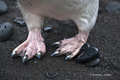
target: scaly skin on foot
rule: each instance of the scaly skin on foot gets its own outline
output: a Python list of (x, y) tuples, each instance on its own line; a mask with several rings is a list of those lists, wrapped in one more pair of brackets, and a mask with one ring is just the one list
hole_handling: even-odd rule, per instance
[(24, 42), (16, 48), (14, 49), (11, 57), (17, 56), (21, 56), (23, 58), (22, 62), (24, 63), (28, 60), (35, 56), (40, 59), (42, 55), (44, 55), (46, 51), (46, 45), (45, 47), (43, 36), (42, 38), (41, 33), (39, 29), (32, 29), (34, 30), (30, 30), (29, 35), (26, 41)]
[(89, 33), (82, 32), (78, 32), (80, 33), (78, 34), (74, 37), (63, 40), (62, 40), (59, 42), (52, 43), (55, 45), (59, 45), (59, 48), (56, 50), (57, 51), (52, 54), (51, 55), (51, 56), (55, 56), (66, 55), (65, 61), (66, 60), (68, 60), (72, 58), (77, 55), (83, 45), (86, 43)]

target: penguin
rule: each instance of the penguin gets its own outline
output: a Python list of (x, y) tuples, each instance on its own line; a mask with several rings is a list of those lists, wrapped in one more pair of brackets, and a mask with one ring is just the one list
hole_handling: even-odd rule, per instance
[(22, 58), (22, 62), (24, 63), (31, 59), (35, 56), (39, 58), (41, 58), (46, 52), (46, 47), (44, 42), (44, 38), (42, 37), (41, 33), (45, 19), (49, 17), (58, 20), (66, 21), (67, 20), (73, 20), (77, 26), (78, 28), (78, 34), (77, 34), (73, 37), (67, 39), (61, 40), (52, 44), (57, 45), (59, 45), (59, 48), (52, 54), (50, 55), (53, 56), (66, 55), (66, 56), (65, 60), (69, 60), (76, 56), (81, 48), (87, 41), (89, 35), (96, 22), (97, 16), (98, 16), (99, 0), (17, 0), (17, 2), (19, 6), (21, 12), (27, 25), (29, 32), (27, 39), (20, 45), (16, 48), (13, 51), (11, 56), (13, 57), (16, 56), (21, 56)]

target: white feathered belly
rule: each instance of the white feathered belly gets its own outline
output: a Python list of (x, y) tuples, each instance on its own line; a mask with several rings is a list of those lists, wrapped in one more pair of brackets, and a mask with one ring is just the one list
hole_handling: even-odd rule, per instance
[[(17, 0), (19, 1), (21, 6), (22, 6), (27, 10), (28, 10), (32, 13), (40, 15), (47, 16), (60, 19), (60, 18), (63, 19), (68, 18), (66, 17), (70, 18), (70, 15), (72, 18), (72, 15), (79, 15), (83, 13), (86, 13), (84, 12), (88, 10), (86, 9), (88, 5), (89, 3), (90, 5), (91, 0)], [(96, 0), (93, 0), (92, 4), (94, 1)]]
[[(82, 23), (86, 25), (84, 26), (85, 25), (81, 26), (83, 25), (80, 26), (84, 27), (82, 26), (87, 27), (85, 26), (89, 27), (93, 27), (93, 26), (95, 23), (97, 15), (98, 9), (99, 0), (18, 0), (18, 2), (19, 6), (23, 8), (29, 12), (33, 14), (36, 14), (37, 15), (50, 17), (60, 20), (66, 20), (70, 19), (75, 20), (83, 20), (84, 23)], [(87, 26), (88, 25), (90, 26)]]

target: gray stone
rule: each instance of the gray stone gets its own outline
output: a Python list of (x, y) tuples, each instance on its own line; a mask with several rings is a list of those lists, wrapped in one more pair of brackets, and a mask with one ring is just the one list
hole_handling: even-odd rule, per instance
[(8, 8), (7, 4), (3, 1), (0, 0), (0, 15), (7, 12)]
[(110, 3), (106, 6), (106, 11), (110, 13), (113, 13), (120, 14), (120, 3), (116, 1), (114, 1)]
[(6, 40), (11, 36), (12, 32), (12, 24), (10, 22), (6, 22), (2, 24), (0, 24), (0, 41), (5, 41)]

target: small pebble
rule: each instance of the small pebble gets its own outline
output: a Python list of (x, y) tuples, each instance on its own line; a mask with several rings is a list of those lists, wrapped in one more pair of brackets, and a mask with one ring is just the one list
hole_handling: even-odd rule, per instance
[(21, 25), (21, 26), (25, 26), (26, 24), (23, 17), (16, 17), (16, 19), (14, 19), (14, 22)]
[(47, 72), (46, 75), (48, 79), (52, 79), (58, 76), (58, 72), (54, 73), (51, 73)]
[(106, 6), (106, 11), (110, 13), (113, 13), (120, 14), (120, 3), (116, 1), (114, 1), (110, 3)]
[(7, 4), (3, 1), (0, 0), (0, 15), (7, 12), (8, 8)]
[(2, 24), (0, 24), (0, 41), (5, 41), (6, 40), (11, 36), (12, 32), (12, 24), (10, 22), (6, 22)]
[(44, 26), (43, 31), (47, 32), (53, 29), (52, 28), (52, 27), (45, 27)]
[(86, 66), (91, 67), (93, 67), (99, 64), (100, 63), (100, 59), (97, 58), (87, 63)]

